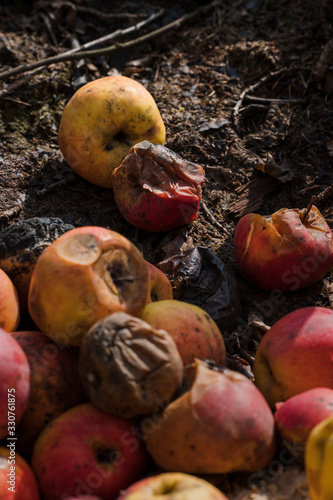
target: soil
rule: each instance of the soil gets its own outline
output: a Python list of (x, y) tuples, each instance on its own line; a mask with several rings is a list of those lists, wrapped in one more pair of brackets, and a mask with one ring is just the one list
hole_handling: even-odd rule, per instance
[[(201, 12), (204, 2), (185, 0), (175, 2), (83, 0), (74, 2), (2, 0), (0, 7), (0, 57), (1, 71), (59, 54), (119, 29), (124, 29), (142, 20), (163, 6), (165, 12), (141, 31), (118, 37), (123, 42), (159, 28), (199, 8), (197, 15), (151, 39), (108, 54), (78, 60), (55, 63), (31, 73), (22, 73), (0, 80), (0, 229), (30, 217), (57, 217), (74, 226), (99, 225), (118, 231), (136, 244), (148, 261), (157, 264), (170, 255), (170, 248), (203, 246), (213, 251), (236, 276), (239, 288), (241, 311), (237, 327), (225, 337), (234, 347), (229, 354), (250, 357), (255, 354), (256, 342), (250, 335), (240, 335), (240, 345), (234, 343), (241, 325), (262, 321), (269, 326), (289, 312), (306, 305), (333, 307), (333, 275), (300, 292), (286, 294), (276, 303), (272, 295), (249, 284), (238, 274), (233, 251), (233, 233), (239, 218), (246, 213), (253, 212), (269, 215), (281, 208), (306, 208), (312, 198), (333, 229), (332, 185), (333, 181), (332, 159), (333, 155), (332, 53), (326, 45), (332, 36), (333, 10), (330, 1), (294, 0), (224, 0)], [(166, 146), (188, 160), (199, 164), (205, 169), (206, 179), (198, 219), (189, 226), (164, 233), (153, 234), (138, 230), (122, 219), (114, 200), (112, 190), (95, 186), (78, 177), (65, 162), (57, 142), (57, 132), (64, 105), (81, 85), (97, 78), (119, 72), (142, 83), (153, 95), (164, 119), (167, 132)], [(272, 468), (263, 476), (263, 481), (251, 489), (247, 477), (242, 491), (231, 478), (219, 478), (228, 497), (241, 499), (307, 498), (302, 469), (295, 460), (292, 466)], [(112, 17), (111, 13), (132, 15)]]

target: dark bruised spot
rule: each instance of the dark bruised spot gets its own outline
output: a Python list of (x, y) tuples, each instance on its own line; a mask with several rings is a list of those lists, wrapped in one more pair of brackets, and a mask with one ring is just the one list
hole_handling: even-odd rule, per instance
[(114, 146), (113, 143), (110, 143), (105, 146), (105, 151), (109, 151), (113, 150)]
[(193, 444), (191, 444), (190, 447), (191, 450), (196, 450), (196, 446)]
[(201, 330), (197, 327), (196, 326), (195, 330), (198, 334), (200, 331)]
[(107, 464), (112, 463), (116, 460), (118, 455), (116, 450), (114, 449), (101, 449), (96, 453), (96, 457), (99, 463), (102, 464)]
[(264, 230), (268, 227), (264, 226), (263, 225), (262, 230)]
[(87, 88), (86, 93), (90, 93), (93, 91), (90, 89), (88, 89)]

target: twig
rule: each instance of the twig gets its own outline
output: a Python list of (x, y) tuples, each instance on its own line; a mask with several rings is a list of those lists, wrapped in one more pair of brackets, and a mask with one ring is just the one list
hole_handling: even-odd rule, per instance
[(305, 211), (304, 215), (301, 220), (302, 223), (304, 224), (309, 214), (311, 209), (314, 204), (316, 197), (317, 196), (312, 196), (312, 197), (308, 206)]
[(229, 233), (226, 228), (223, 227), (216, 219), (203, 200), (201, 200), (201, 205), (204, 210), (206, 214), (214, 225), (220, 230), (227, 235), (229, 235)]
[(329, 200), (331, 201), (333, 193), (333, 185), (331, 185), (324, 189), (322, 192), (315, 196), (315, 200), (314, 203), (317, 207), (318, 204), (322, 204)]
[(247, 95), (246, 94), (243, 100), (244, 100), (257, 103), (262, 103), (267, 104), (271, 103), (284, 104), (295, 104), (302, 103), (306, 100), (304, 98), (302, 99), (293, 98), (289, 99), (271, 98), (265, 98)]
[(140, 18), (144, 17), (144, 14), (126, 13), (120, 12), (122, 13), (107, 13), (99, 11), (94, 9), (81, 6), (76, 6), (77, 11), (86, 14), (92, 15), (98, 18), (103, 19), (131, 19)]
[[(126, 35), (139, 30), (146, 25), (154, 21), (164, 13), (164, 9), (160, 9), (158, 12), (154, 13), (146, 19), (134, 25), (124, 29), (119, 29), (109, 34), (81, 45), (63, 53), (43, 59), (30, 64), (24, 64), (6, 71), (0, 73), (0, 79), (2, 79), (22, 73), (29, 71), (35, 68), (44, 67), (57, 62), (80, 59), (83, 56), (69, 57), (75, 54), (91, 47), (95, 47), (111, 40), (121, 35)], [(115, 48), (115, 45), (111, 46)]]
[(6, 96), (16, 90), (23, 85), (37, 74), (43, 71), (44, 68), (38, 68), (26, 75), (22, 78), (13, 82), (14, 83), (10, 84), (6, 87), (1, 90), (0, 91), (0, 99), (4, 98), (3, 99), (7, 98)]
[[(169, 30), (178, 27), (182, 24), (206, 12), (220, 4), (220, 0), (214, 0), (213, 2), (205, 6), (199, 8), (194, 11), (179, 18), (172, 22), (142, 36), (124, 43), (116, 43), (110, 46), (100, 49), (85, 51), (81, 50), (78, 52), (71, 51), (66, 53), (47, 58), (27, 65), (23, 65), (4, 72), (0, 73), (0, 79), (4, 78), (28, 71), (41, 66), (46, 66), (56, 62), (71, 61), (82, 58), (97, 56), (108, 55), (123, 49), (127, 49), (142, 43), (149, 41), (158, 36), (160, 36)], [(122, 35), (125, 30), (121, 30)]]
[(237, 127), (238, 123), (238, 117), (240, 110), (240, 109), (247, 94), (251, 93), (252, 92), (265, 83), (270, 79), (279, 75), (283, 73), (284, 72), (288, 71), (288, 68), (284, 67), (274, 72), (269, 73), (263, 77), (258, 81), (252, 85), (243, 90), (234, 108), (233, 113), (234, 123)]
[(54, 183), (46, 185), (45, 187), (36, 192), (36, 193), (38, 196), (42, 196), (46, 194), (50, 191), (59, 187), (60, 186), (66, 185), (74, 181), (76, 177), (75, 176), (70, 174), (69, 176)]

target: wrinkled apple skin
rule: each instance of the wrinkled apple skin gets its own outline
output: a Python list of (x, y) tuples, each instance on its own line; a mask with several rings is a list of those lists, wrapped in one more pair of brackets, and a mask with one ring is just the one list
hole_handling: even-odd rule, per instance
[(207, 481), (192, 475), (176, 472), (169, 473), (161, 473), (155, 476), (145, 478), (135, 483), (123, 492), (117, 500), (148, 500), (152, 499), (177, 500), (228, 500), (226, 496), (219, 490)]
[(0, 329), (0, 343), (1, 347), (0, 352), (0, 439), (4, 438), (8, 433), (8, 428), (13, 429), (9, 425), (9, 411), (13, 412), (15, 419), (14, 431), (18, 424), (27, 406), (28, 402), (30, 387), (30, 366), (26, 355), (16, 339), (4, 330)]
[(197, 306), (184, 302), (176, 300), (161, 300), (146, 305), (141, 316), (142, 319), (157, 329), (165, 329), (173, 338), (176, 344), (184, 365), (186, 366), (194, 362), (194, 358), (205, 360), (214, 360), (218, 365), (223, 365), (225, 361), (225, 344), (221, 332), (212, 318), (203, 310)]
[(277, 410), (274, 415), (277, 429), (282, 439), (304, 446), (311, 431), (316, 425), (326, 418), (333, 414), (333, 389), (318, 387), (303, 392), (292, 397), (283, 402), (276, 403)]
[(84, 335), (95, 322), (114, 312), (123, 311), (136, 316), (140, 315), (146, 302), (148, 287), (148, 273), (145, 261), (138, 249), (126, 238), (116, 232), (98, 226), (87, 226), (74, 229), (61, 236), (42, 252), (33, 271), (30, 284), (28, 303), (31, 317), (40, 330), (54, 340), (67, 345), (79, 346)]
[(14, 331), (17, 327), (19, 323), (20, 317), (20, 310), (19, 301), (16, 288), (11, 280), (7, 274), (0, 268), (0, 327), (8, 332)]
[(152, 96), (145, 87), (133, 79), (119, 75), (115, 75), (97, 79), (86, 84), (77, 91), (66, 105), (61, 118), (58, 136), (59, 146), (67, 162), (77, 174), (90, 182), (102, 187), (111, 188), (112, 184), (111, 174), (114, 168), (118, 167), (133, 145), (143, 140), (164, 144), (165, 140), (165, 127), (157, 106)]
[(120, 490), (127, 487), (138, 479), (145, 467), (146, 461), (146, 453), (142, 442), (132, 433), (132, 429), (135, 425), (135, 421), (122, 419), (101, 412), (88, 403), (71, 408), (48, 424), (40, 434), (34, 446), (31, 463), (37, 478), (42, 495), (44, 500), (61, 500), (67, 496), (91, 495), (110, 500), (114, 500), (119, 494)]
[(274, 324), (271, 329), (267, 331), (260, 342), (256, 353), (253, 370), (256, 384), (265, 397), (272, 409), (276, 403), (283, 401), (302, 392), (318, 387), (327, 387), (333, 389), (333, 311), (322, 307), (306, 307), (291, 312)]
[[(0, 447), (0, 496), (1, 500), (40, 500), (40, 496), (37, 483), (36, 478), (31, 468), (24, 458), (16, 452), (15, 448), (16, 442), (10, 440), (6, 442), (6, 446), (11, 444), (12, 448)], [(10, 474), (15, 469), (12, 481), (12, 484)], [(14, 469), (10, 469), (10, 467), (14, 467)], [(13, 488), (12, 490), (8, 488)]]
[(205, 174), (203, 168), (196, 164), (183, 160), (175, 153), (159, 144), (152, 144), (147, 140), (133, 146), (119, 167), (113, 170), (112, 178), (114, 196), (119, 210), (123, 217), (131, 224), (140, 229), (153, 232), (164, 232), (188, 224), (198, 218), (198, 211), (202, 195), (202, 187), (205, 181)]
[(158, 465), (166, 471), (176, 471), (194, 474), (218, 474), (244, 471), (253, 472), (268, 465), (275, 453), (275, 430), (273, 414), (259, 390), (249, 379), (237, 372), (225, 369), (222, 373), (211, 370), (200, 363), (193, 385), (190, 390), (168, 405), (153, 429), (144, 434), (147, 450)]
[(173, 293), (171, 283), (167, 277), (162, 271), (152, 264), (146, 261), (148, 271), (149, 281), (149, 286), (147, 298), (147, 303), (154, 302), (160, 300), (173, 300)]
[(42, 333), (34, 331), (19, 331), (11, 334), (21, 346), (26, 355), (30, 365), (31, 375), (31, 384), (28, 404), (16, 429), (18, 451), (24, 455), (30, 454), (34, 443), (42, 429), (53, 419), (69, 408), (87, 400), (79, 375), (77, 355), (65, 346), (60, 346)]
[(258, 214), (247, 214), (240, 219), (236, 227), (234, 238), (234, 246), (236, 262), (242, 275), (249, 281), (260, 288), (266, 290), (295, 291), (311, 285), (322, 279), (329, 271), (333, 264), (333, 234), (331, 230), (317, 208), (313, 206), (303, 225), (301, 219), (304, 215), (305, 210), (283, 208), (275, 213), (270, 217), (263, 217)]

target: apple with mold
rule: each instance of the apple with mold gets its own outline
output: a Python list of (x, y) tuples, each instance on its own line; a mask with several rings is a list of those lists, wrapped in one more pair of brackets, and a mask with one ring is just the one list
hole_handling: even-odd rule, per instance
[(305, 447), (308, 437), (312, 429), (319, 423), (326, 418), (333, 415), (333, 389), (322, 387), (316, 387), (291, 397), (284, 402), (280, 402), (276, 403), (276, 411), (274, 415), (277, 429), (281, 438)]
[(273, 414), (264, 398), (253, 382), (238, 372), (226, 369), (221, 372), (210, 369), (202, 362), (196, 361), (197, 370), (193, 385), (189, 390), (169, 404), (162, 413), (154, 428), (149, 428), (146, 433), (143, 422), (142, 430), (147, 450), (159, 467), (167, 471), (175, 471), (193, 474), (220, 474), (244, 471), (253, 472), (268, 465), (275, 453), (275, 428)]
[(59, 146), (67, 162), (75, 172), (88, 181), (102, 187), (112, 188), (112, 171), (119, 166), (133, 145), (143, 140), (148, 140), (154, 143), (165, 144), (165, 127), (161, 116), (153, 97), (143, 85), (133, 79), (120, 75), (115, 75), (97, 79), (86, 84), (75, 93), (66, 105), (61, 118), (58, 136)]
[(240, 272), (248, 281), (265, 290), (295, 291), (311, 285), (322, 279), (329, 271), (333, 265), (333, 233), (318, 209), (313, 205), (307, 214), (305, 209), (281, 209), (269, 217), (251, 213), (242, 217), (237, 224), (234, 237), (235, 258)]
[(6, 447), (0, 447), (0, 496), (1, 500), (39, 500), (40, 496), (36, 478), (30, 466), (26, 461), (16, 450), (16, 441), (12, 441), (9, 439), (6, 443)]
[(11, 333), (22, 348), (26, 355), (30, 365), (31, 377), (30, 391), (28, 404), (16, 429), (18, 451), (25, 456), (31, 453), (34, 443), (42, 429), (53, 419), (71, 407), (87, 401), (87, 397), (82, 386), (78, 368), (78, 357), (69, 347), (57, 344), (44, 334), (36, 331), (20, 331)]
[(117, 500), (152, 500), (156, 499), (173, 500), (228, 500), (224, 494), (209, 482), (193, 475), (175, 472), (170, 473), (161, 473), (157, 475), (145, 478), (135, 483), (123, 492)]
[(197, 306), (182, 301), (174, 300), (161, 300), (146, 305), (141, 315), (142, 319), (151, 325), (156, 329), (165, 330), (171, 335), (175, 342), (185, 367), (193, 363), (194, 359), (211, 360), (220, 365), (225, 364), (225, 344), (220, 330), (212, 318), (204, 310)]
[(152, 264), (146, 261), (148, 271), (149, 281), (147, 303), (154, 302), (160, 300), (173, 300), (173, 293), (171, 284), (168, 278), (162, 271)]
[(2, 328), (8, 332), (14, 331), (17, 327), (19, 323), (20, 317), (20, 309), (18, 296), (17, 291), (12, 281), (6, 273), (0, 268), (0, 328)]
[(0, 440), (8, 435), (8, 431), (14, 431), (20, 420), (27, 406), (29, 397), (30, 387), (30, 366), (26, 355), (16, 339), (4, 330), (0, 329), (0, 343), (1, 347), (0, 352)]
[(171, 150), (159, 144), (153, 144), (146, 140), (133, 146), (119, 167), (113, 171), (112, 180), (115, 200), (119, 210), (125, 219), (139, 229), (155, 232), (167, 231), (177, 227), (186, 225), (198, 218), (198, 211), (202, 195), (202, 187), (205, 181), (205, 175), (202, 166), (184, 160)]
[(68, 496), (79, 497), (85, 495), (97, 496), (104, 499), (113, 500), (118, 496), (120, 491), (136, 481), (145, 468), (146, 460), (146, 452), (142, 442), (133, 433), (136, 421), (112, 416), (98, 410), (88, 402), (72, 408), (68, 410), (48, 424), (40, 434), (34, 446), (31, 463), (37, 478), (42, 495), (44, 500), (59, 500)]
[(317, 387), (325, 387), (333, 389), (333, 311), (327, 308), (314, 306), (302, 308), (289, 313), (274, 324), (265, 334), (258, 345), (253, 368), (256, 384), (265, 397), (272, 409), (275, 404), (298, 394)]
[(42, 252), (33, 271), (30, 284), (28, 302), (31, 317), (40, 330), (58, 342), (75, 346), (79, 346), (84, 335), (95, 322), (114, 312), (123, 311), (135, 316), (140, 315), (146, 303), (148, 290), (148, 272), (146, 262), (137, 248), (126, 238), (118, 233), (102, 227), (86, 226), (71, 230), (61, 236)]

